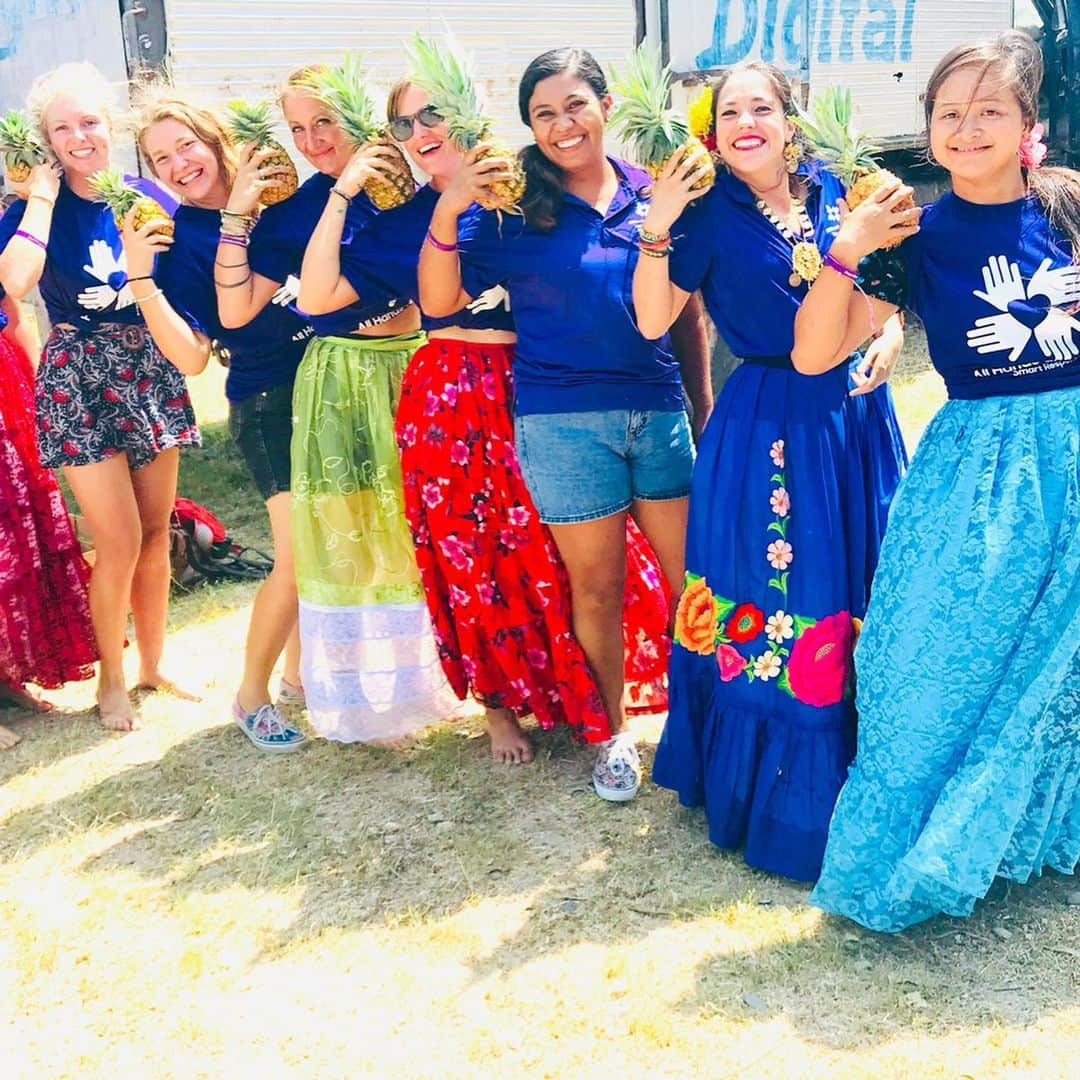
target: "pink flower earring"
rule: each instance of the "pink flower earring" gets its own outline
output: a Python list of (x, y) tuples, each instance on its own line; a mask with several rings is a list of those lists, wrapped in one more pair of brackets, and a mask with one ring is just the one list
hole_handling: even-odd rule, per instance
[(1042, 141), (1045, 131), (1044, 124), (1037, 123), (1023, 136), (1018, 151), (1019, 160), (1022, 167), (1029, 170), (1038, 168), (1043, 162), (1047, 154), (1047, 147)]

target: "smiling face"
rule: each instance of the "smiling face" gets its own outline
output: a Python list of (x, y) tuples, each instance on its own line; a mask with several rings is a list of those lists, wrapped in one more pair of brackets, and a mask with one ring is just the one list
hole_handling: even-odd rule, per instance
[(314, 169), (332, 177), (339, 177), (349, 160), (353, 149), (331, 109), (312, 94), (298, 87), (289, 91), (282, 98), (281, 107), (296, 148)]
[(611, 102), (611, 96), (598, 97), (588, 82), (575, 73), (565, 72), (547, 77), (537, 83), (529, 99), (528, 108), (529, 123), (537, 146), (548, 159), (568, 173), (593, 166), (604, 158), (604, 129)]
[(190, 205), (218, 208), (224, 205), (228, 197), (228, 182), (211, 147), (196, 135), (192, 129), (177, 119), (167, 118), (156, 121), (145, 132), (141, 141), (144, 152), (156, 176), (175, 191)]
[(50, 146), (65, 172), (71, 176), (86, 177), (110, 166), (111, 136), (105, 110), (101, 101), (85, 99), (71, 92), (64, 92), (56, 95), (47, 105), (43, 114), (43, 125)]
[(460, 165), (463, 155), (449, 139), (445, 123), (440, 123), (433, 127), (425, 127), (415, 116), (427, 103), (428, 93), (413, 85), (409, 85), (402, 91), (394, 105), (395, 115), (401, 117), (413, 117), (412, 134), (400, 144), (415, 164), (432, 178), (433, 186), (438, 187), (453, 177)]
[(794, 133), (794, 125), (786, 115), (775, 88), (767, 76), (758, 71), (747, 70), (734, 73), (723, 84), (716, 96), (716, 134), (717, 148), (724, 161), (736, 176), (751, 176), (784, 168), (783, 149)]
[(1027, 128), (1018, 99), (994, 68), (984, 69), (981, 65), (958, 68), (944, 80), (935, 96), (930, 119), (930, 143), (934, 157), (951, 174), (954, 184), (983, 187), (1022, 184), (1018, 150)]

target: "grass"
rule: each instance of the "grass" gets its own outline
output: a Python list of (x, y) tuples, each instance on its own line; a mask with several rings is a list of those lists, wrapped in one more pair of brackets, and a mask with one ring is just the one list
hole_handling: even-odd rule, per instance
[[(1075, 881), (1051, 875), (1025, 888), (998, 886), (968, 921), (940, 919), (895, 937), (872, 934), (808, 908), (806, 889), (753, 871), (706, 841), (702, 818), (650, 784), (627, 806), (603, 805), (588, 792), (589, 758), (560, 733), (538, 735), (535, 766), (509, 771), (492, 769), (475, 715), (444, 723), (405, 753), (315, 743), (299, 755), (277, 759), (256, 755), (224, 719), (238, 672), (251, 585), (240, 584), (176, 598), (168, 654), (173, 671), (205, 689), (201, 705), (147, 696), (141, 731), (123, 738), (103, 733), (89, 713), (93, 690), (83, 683), (53, 696), (61, 708), (48, 720), (10, 714), (24, 741), (0, 759), (0, 1056), (4, 1080), (47, 1077), (620, 1077), (1062, 1077), (1073, 1075), (1080, 1048), (1080, 916)], [(194, 382), (209, 449), (186, 457), (181, 490), (216, 510), (244, 543), (267, 543), (262, 511), (226, 438), (217, 372)], [(900, 374), (896, 395), (908, 434), (920, 432), (940, 399), (940, 388), (916, 355)], [(637, 727), (646, 745), (656, 742), (658, 719)]]

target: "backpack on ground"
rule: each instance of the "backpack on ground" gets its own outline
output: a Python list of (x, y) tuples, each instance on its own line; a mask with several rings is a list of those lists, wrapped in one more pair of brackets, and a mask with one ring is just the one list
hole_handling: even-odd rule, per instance
[(255, 548), (241, 546), (230, 539), (223, 524), (211, 511), (190, 499), (176, 497), (170, 523), (170, 556), (173, 583), (182, 588), (190, 589), (203, 583), (227, 580), (257, 580), (266, 577), (273, 568), (273, 561), (269, 556)]

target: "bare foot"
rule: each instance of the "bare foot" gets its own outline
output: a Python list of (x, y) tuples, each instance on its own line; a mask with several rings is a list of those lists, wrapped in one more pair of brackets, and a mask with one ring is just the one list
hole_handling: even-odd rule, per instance
[(145, 676), (141, 676), (134, 689), (138, 691), (151, 692), (162, 692), (183, 700), (197, 702), (202, 700), (200, 696), (184, 689), (158, 671)]
[(13, 731), (1, 725), (0, 726), (0, 750), (6, 750), (11, 748), (21, 741), (21, 736)]
[(371, 746), (383, 749), (394, 750), (402, 750), (408, 747), (413, 741), (412, 736), (397, 736), (365, 740), (365, 744)]
[(101, 723), (106, 729), (124, 732), (136, 731), (140, 726), (139, 721), (133, 709), (126, 688), (122, 687), (105, 689), (99, 687), (97, 698)]
[(48, 712), (54, 708), (53, 704), (45, 700), (35, 693), (27, 689), (25, 685), (17, 686), (10, 684), (0, 684), (0, 703), (5, 703), (16, 707), (23, 708), (40, 713)]
[(485, 709), (485, 715), (491, 746), (492, 757), (496, 762), (504, 764), (524, 764), (532, 761), (533, 755), (531, 744), (514, 715), (508, 709)]

